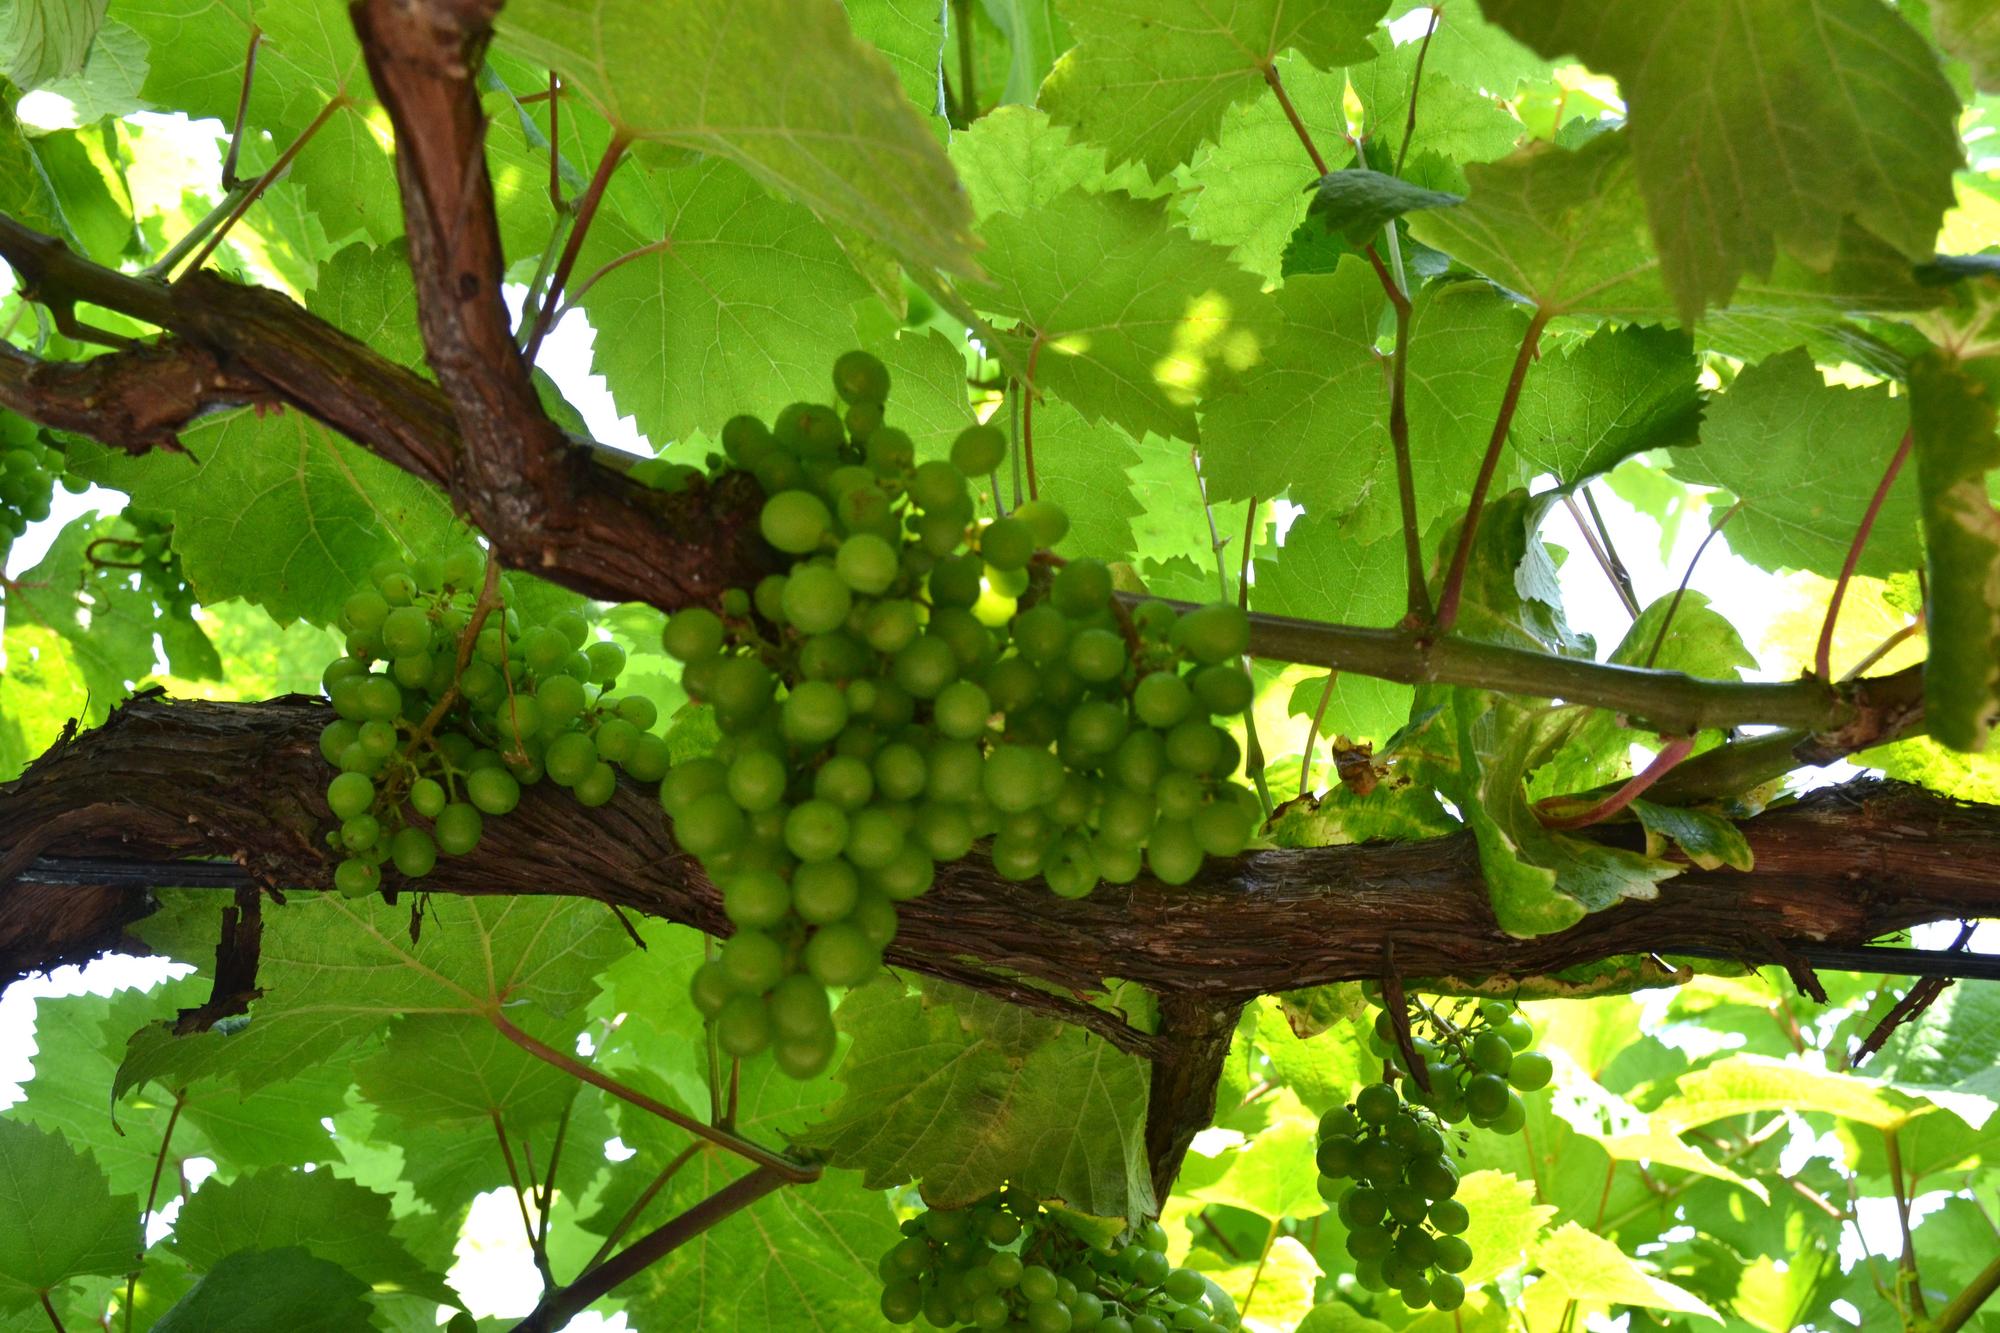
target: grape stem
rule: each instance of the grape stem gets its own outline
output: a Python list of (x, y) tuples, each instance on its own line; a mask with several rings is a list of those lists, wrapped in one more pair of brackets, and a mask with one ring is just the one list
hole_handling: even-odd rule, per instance
[(719, 1127), (708, 1125), (628, 1086), (556, 1048), (550, 1047), (511, 1023), (504, 1015), (494, 1008), (485, 1014), (502, 1036), (526, 1052), (607, 1093), (755, 1163), (762, 1170), (776, 1173), (782, 1178), (778, 1183), (808, 1183), (819, 1178), (819, 1166), (797, 1162)]
[(1745, 505), (1739, 498), (1712, 526), (1697, 547), (1687, 566), (1664, 615), (1662, 621), (1643, 663), (1644, 667), (1651, 668), (1656, 661), (1696, 568), (1709, 545)]
[(1829, 600), (1815, 651), (1815, 674), (1822, 680), (1832, 680), (1830, 661), (1834, 632), (1845, 594), (1855, 574), (1860, 557), (1890, 491), (1911, 451), (1914, 430), (1906, 429), (1888, 463), (1855, 532)]
[(542, 304), (523, 353), (524, 362), (531, 367), (545, 337), (553, 326), (557, 305), (610, 179), (624, 156), (629, 141), (623, 134), (614, 134), (607, 146), (589, 183), (575, 205), (575, 215), (560, 257), (543, 297)]
[[(176, 1090), (174, 1099), (153, 1167), (143, 1218), (150, 1218), (154, 1212), (161, 1178), (175, 1129), (186, 1100), (186, 1089)], [(136, 1281), (144, 1258), (144, 1240), (132, 1272), (128, 1274), (123, 1305), (123, 1328), (129, 1333), (132, 1327)]]
[[(245, 189), (216, 224), (213, 231), (188, 266), (188, 272), (199, 271), (231, 229), (266, 190), (287, 172), (299, 154), (334, 113), (350, 105), (350, 99), (343, 93), (331, 98), (269, 168)], [(171, 270), (162, 270), (163, 277)]]
[[(480, 633), (490, 615), (499, 606), (498, 583), (500, 565), (489, 553), (482, 589), (458, 642), (452, 681), (416, 728), (404, 751), (405, 762), (412, 761), (417, 750), (431, 739), (441, 721), (460, 698), (460, 682)], [(513, 697), (509, 681), (510, 706)]]

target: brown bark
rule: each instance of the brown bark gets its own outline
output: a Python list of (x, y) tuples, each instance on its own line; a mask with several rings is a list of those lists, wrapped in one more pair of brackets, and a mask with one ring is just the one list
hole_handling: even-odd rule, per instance
[[(1516, 940), (1497, 929), (1468, 836), (1421, 842), (1258, 852), (1211, 864), (1193, 883), (1173, 889), (1144, 879), (1073, 901), (999, 880), (978, 856), (942, 867), (934, 890), (904, 907), (893, 962), (1080, 1017), (1130, 1048), (1152, 1053), (1159, 1044), (1070, 999), (1115, 976), (1220, 1008), (1271, 991), (1382, 976), (1393, 941), (1395, 970), (1405, 977), (1542, 977), (1581, 963), (1686, 948), (1721, 950), (1750, 961), (1780, 961), (1775, 946), (1853, 945), (1922, 921), (2000, 915), (2000, 808), (1959, 804), (1899, 783), (1861, 782), (1822, 791), (1742, 825), (1758, 862), (1755, 872), (1686, 870), (1649, 902), (1627, 902), (1555, 935)], [(227, 859), (277, 890), (325, 888), (332, 868), (320, 836), (331, 820), (322, 799), (329, 772), (315, 746), (326, 706), (297, 696), (255, 705), (137, 699), (101, 727), (58, 746), (0, 792), (0, 972), (10, 977), (100, 949), (151, 908), (144, 892), (113, 884), (80, 890), (21, 876), (35, 858)], [(584, 896), (721, 934), (728, 930), (714, 888), (672, 841), (652, 793), (629, 783), (607, 807), (587, 811), (548, 786), (531, 789), (516, 812), (493, 822), (474, 856), (444, 861), (423, 886), (431, 892)], [(186, 878), (213, 883), (215, 867), (195, 864)]]

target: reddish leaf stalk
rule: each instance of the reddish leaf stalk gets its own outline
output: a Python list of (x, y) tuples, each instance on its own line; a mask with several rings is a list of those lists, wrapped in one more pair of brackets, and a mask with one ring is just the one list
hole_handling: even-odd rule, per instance
[(1828, 604), (1815, 651), (1815, 674), (1823, 680), (1831, 680), (1830, 657), (1834, 632), (1845, 593), (1855, 573), (1861, 555), (1888, 495), (1912, 448), (1913, 432), (1906, 429), (1873, 494), (1852, 540)]
[(1322, 178), (1330, 173), (1329, 167), (1316, 146), (1310, 133), (1288, 95), (1274, 63), (1264, 63), (1261, 71), (1264, 79), (1275, 95), (1279, 104)]
[(1541, 334), (1549, 318), (1548, 312), (1539, 308), (1528, 324), (1506, 386), (1490, 440), (1469, 500), (1459, 538), (1439, 599), (1434, 628), (1440, 633), (1449, 631), (1456, 619), (1464, 580), (1483, 507), (1516, 410), (1527, 370), (1534, 358)]
[(1573, 815), (1554, 817), (1538, 813), (1538, 817), (1545, 827), (1553, 829), (1578, 829), (1601, 822), (1621, 812), (1656, 782), (1688, 756), (1693, 746), (1693, 737), (1682, 737), (1670, 741), (1641, 772), (1635, 775), (1616, 791), (1595, 804)]
[(261, 28), (252, 23), (236, 111), (232, 126), (228, 148), (221, 168), (220, 179), (225, 190), (234, 190), (241, 182), (236, 174), (242, 136), (247, 120), (248, 102), (253, 84), (256, 61), (262, 38)]
[(224, 217), (184, 272), (194, 272), (201, 268), (233, 227), (268, 188), (285, 174), (299, 154), (335, 112), (350, 104), (345, 94), (337, 94), (324, 105), (298, 137), (281, 153), (279, 157), (249, 188)]
[(1695, 570), (1709, 545), (1744, 506), (1744, 502), (1739, 500), (1726, 511), (1699, 543), (1683, 574), (1642, 665), (1649, 669), (1653, 666), (1661, 650)]
[[(543, 303), (524, 353), (525, 362), (532, 365), (544, 338), (553, 324), (556, 307), (609, 181), (622, 159), (629, 140), (615, 134), (607, 146), (589, 183), (576, 204), (576, 216), (552, 277), (543, 297)], [(552, 142), (552, 153), (558, 147)]]
[(1431, 43), (1439, 25), (1439, 10), (1433, 6), (1429, 23), (1421, 43), (1413, 70), (1411, 89), (1403, 137), (1399, 146), (1392, 174), (1400, 177), (1409, 149), (1417, 121), (1418, 105), (1423, 69)]
[(1389, 432), (1398, 485), (1398, 494), (1406, 564), (1406, 600), (1409, 623), (1416, 626), (1432, 619), (1415, 495), (1407, 413), (1407, 359), (1413, 309), (1410, 300), (1393, 278), (1372, 244), (1365, 251), (1395, 312), (1396, 331), (1389, 369)]

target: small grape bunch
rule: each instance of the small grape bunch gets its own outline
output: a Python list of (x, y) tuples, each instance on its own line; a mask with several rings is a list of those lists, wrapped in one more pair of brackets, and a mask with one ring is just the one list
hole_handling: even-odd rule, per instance
[(1157, 1223), (1146, 1223), (1104, 1243), (1093, 1244), (1030, 1196), (1012, 1186), (961, 1209), (927, 1209), (902, 1224), (902, 1238), (882, 1258), (877, 1268), (884, 1285), (880, 1309), (891, 1325), (907, 1325), (922, 1317), (930, 1326), (1022, 1330), (1044, 1333), (1093, 1330), (1097, 1333), (1223, 1333), (1241, 1323), (1229, 1297), (1194, 1270), (1175, 1268), (1165, 1254), (1167, 1236)]
[[(1533, 1025), (1513, 1004), (1489, 998), (1483, 1001), (1421, 1007), (1412, 1024), (1412, 1049), (1425, 1066), (1430, 1091), (1411, 1085), (1407, 1094), (1413, 1102), (1433, 1110), (1445, 1124), (1470, 1123), (1473, 1127), (1503, 1134), (1519, 1133), (1526, 1121), (1526, 1107), (1521, 1094), (1540, 1090), (1550, 1083), (1554, 1068), (1548, 1056), (1532, 1049), (1535, 1037)], [(1411, 1073), (1388, 1012), (1379, 1013), (1368, 1045), (1375, 1053), (1393, 1061), (1408, 1077)]]
[(54, 489), (59, 478), (65, 489), (76, 493), (86, 488), (88, 483), (65, 475), (63, 453), (46, 445), (32, 428), (23, 420), (0, 411), (0, 563), (4, 561), (13, 543), (33, 523), (47, 519), (51, 513)]
[(171, 616), (188, 617), (194, 606), (194, 592), (185, 577), (178, 554), (171, 547), (173, 525), (168, 515), (129, 504), (85, 550), (85, 559), (93, 578), (108, 581), (136, 579), (137, 587)]
[(1369, 1290), (1395, 1290), (1409, 1308), (1458, 1309), (1466, 1295), (1460, 1275), (1471, 1265), (1472, 1253), (1461, 1234), (1469, 1227), (1469, 1210), (1454, 1198), (1460, 1181), (1443, 1126), (1431, 1110), (1406, 1103), (1392, 1083), (1364, 1085), (1351, 1105), (1333, 1108), (1321, 1120), (1316, 1161), (1320, 1174), (1319, 1188), (1348, 1229), (1347, 1250), (1356, 1262), (1356, 1279)]
[(640, 781), (657, 782), (668, 773), (668, 747), (652, 732), (657, 708), (644, 696), (611, 694), (626, 657), (614, 643), (593, 640), (583, 616), (565, 610), (542, 624), (526, 624), (510, 605), (510, 583), (502, 577), (491, 605), (480, 606), (483, 563), (475, 552), (462, 551), (441, 559), (385, 560), (372, 569), (369, 584), (348, 596), (340, 617), (347, 653), (327, 666), (322, 680), (336, 717), (320, 732), (320, 753), (338, 772), (327, 787), (326, 800), (339, 824), (327, 842), (342, 855), (333, 878), (341, 893), (357, 898), (380, 890), (384, 864), (413, 880), (431, 872), (439, 855), (469, 855), (481, 840), (486, 818), (506, 815), (518, 805), (523, 788), (546, 780), (566, 789), (583, 806), (603, 806), (616, 792), (618, 768)]

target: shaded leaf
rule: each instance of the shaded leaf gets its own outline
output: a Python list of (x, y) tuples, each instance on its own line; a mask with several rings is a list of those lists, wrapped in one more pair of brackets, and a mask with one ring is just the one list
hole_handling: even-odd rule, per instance
[(0, 1306), (28, 1305), (73, 1277), (125, 1273), (142, 1247), (139, 1200), (133, 1195), (113, 1195), (104, 1173), (90, 1154), (77, 1152), (60, 1136), (11, 1119), (0, 1119), (0, 1214), (9, 1220), (0, 1230)]
[(1692, 342), (1685, 334), (1655, 326), (1604, 327), (1587, 338), (1544, 353), (1533, 374), (1526, 379), (1508, 438), (1519, 460), (1533, 473), (1552, 473), (1563, 486), (1572, 486), (1616, 467), (1624, 459), (1651, 449), (1693, 443), (1703, 409)]
[(223, 1259), (153, 1326), (154, 1333), (262, 1333), (281, 1328), (291, 1333), (346, 1333), (376, 1327), (364, 1298), (368, 1288), (359, 1278), (297, 1246), (273, 1250), (240, 1252)]
[(1363, 168), (1332, 172), (1319, 180), (1307, 211), (1353, 244), (1360, 245), (1392, 220), (1415, 211), (1453, 207), (1462, 202), (1462, 195), (1427, 189), (1391, 175)]

